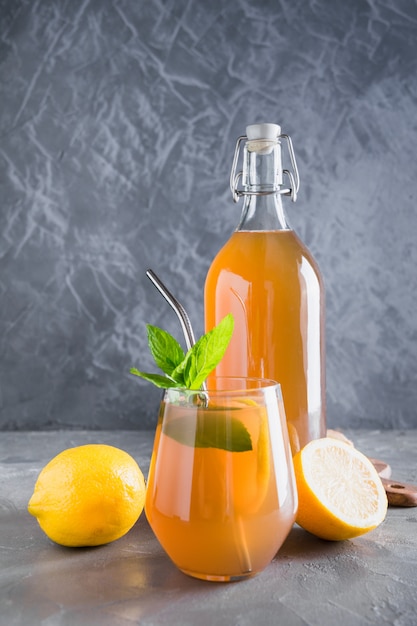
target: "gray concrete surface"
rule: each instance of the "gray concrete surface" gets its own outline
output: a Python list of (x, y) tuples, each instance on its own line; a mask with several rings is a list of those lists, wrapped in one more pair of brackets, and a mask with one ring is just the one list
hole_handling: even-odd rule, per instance
[[(360, 538), (339, 543), (324, 542), (294, 526), (286, 542), (266, 570), (253, 579), (231, 584), (207, 583), (187, 577), (177, 570), (162, 551), (143, 514), (133, 529), (123, 538), (109, 545), (92, 549), (66, 549), (51, 543), (25, 509), (39, 471), (50, 458), (67, 447), (87, 443), (108, 443), (129, 451), (146, 473), (149, 464), (153, 435), (149, 432), (93, 432), (77, 431), (73, 432), (36, 432), (2, 433), (0, 437), (0, 625), (5, 626), (191, 626), (227, 625), (232, 626), (364, 626), (376, 625), (417, 626), (417, 508), (389, 510), (386, 520), (378, 529)], [(390, 463), (395, 479), (417, 484), (417, 431), (396, 431), (345, 431), (361, 451)]]

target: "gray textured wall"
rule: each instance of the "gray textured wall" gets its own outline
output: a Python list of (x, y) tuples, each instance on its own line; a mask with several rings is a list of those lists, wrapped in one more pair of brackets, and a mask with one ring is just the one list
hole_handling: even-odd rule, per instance
[(1, 0), (0, 5), (1, 33), (0, 62), (0, 156), (1, 180), (0, 231), (0, 429), (81, 427), (116, 428), (154, 427), (160, 391), (129, 376), (129, 366), (153, 367), (147, 353), (145, 322), (162, 325), (181, 338), (177, 318), (144, 276), (147, 266), (154, 269), (189, 310), (197, 335), (203, 331), (203, 284), (210, 261), (239, 220), (240, 206), (233, 205), (227, 184), (235, 140), (252, 121), (279, 122), (294, 140), (302, 182), (298, 204), (287, 206), (291, 222), (318, 259), (327, 285), (328, 420), (329, 426), (417, 427), (417, 292), (416, 285), (417, 5), (415, 0), (237, 0), (233, 2), (217, 0)]

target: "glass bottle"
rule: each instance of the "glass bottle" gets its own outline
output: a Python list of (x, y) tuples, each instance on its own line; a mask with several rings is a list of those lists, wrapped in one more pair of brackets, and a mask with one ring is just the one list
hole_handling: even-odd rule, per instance
[[(217, 376), (261, 377), (275, 380), (281, 384), (288, 427), (293, 453), (311, 440), (326, 435), (325, 398), (325, 350), (324, 317), (325, 308), (323, 283), (318, 266), (309, 251), (288, 223), (281, 197), (288, 194), (295, 202), (299, 184), (299, 178), (291, 140), (277, 124), (255, 124), (247, 127), (246, 134), (237, 141), (230, 182), (234, 200), (244, 197), (244, 204), (239, 225), (214, 259), (207, 275), (205, 286), (205, 321), (206, 331), (217, 325), (225, 315), (231, 312), (235, 320), (234, 334), (225, 356), (216, 370)], [(287, 141), (293, 172), (281, 169), (281, 139)], [(240, 148), (244, 141), (243, 171), (236, 174)], [(284, 174), (289, 179), (290, 188), (283, 187)], [(243, 190), (236, 189), (241, 177)]]

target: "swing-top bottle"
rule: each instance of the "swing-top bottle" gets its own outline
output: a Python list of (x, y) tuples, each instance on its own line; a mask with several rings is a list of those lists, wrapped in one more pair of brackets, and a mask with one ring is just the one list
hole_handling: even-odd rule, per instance
[[(230, 180), (231, 189), (235, 202), (242, 196), (244, 201), (239, 225), (215, 258), (208, 272), (205, 287), (205, 324), (208, 331), (231, 311), (235, 321), (234, 334), (225, 356), (216, 370), (216, 375), (271, 378), (281, 384), (289, 434), (293, 453), (311, 440), (326, 435), (325, 404), (325, 371), (324, 296), (323, 282), (317, 264), (309, 251), (289, 224), (283, 207), (282, 196), (290, 196), (295, 202), (299, 186), (298, 170), (290, 137), (281, 133), (281, 128), (275, 124), (256, 124), (247, 127), (245, 136), (240, 137), (237, 142)], [(292, 167), (283, 171), (281, 161), (281, 141), (287, 145)], [(242, 143), (243, 147), (243, 171), (236, 173)]]

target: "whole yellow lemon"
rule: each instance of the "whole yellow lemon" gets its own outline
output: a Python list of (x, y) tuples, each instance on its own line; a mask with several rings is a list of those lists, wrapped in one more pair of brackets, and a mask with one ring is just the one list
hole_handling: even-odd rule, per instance
[(89, 444), (67, 449), (55, 456), (41, 471), (35, 485), (34, 492), (28, 504), (28, 512), (36, 518), (41, 528), (51, 540), (61, 545), (72, 547), (93, 546), (105, 544), (120, 538), (129, 531), (138, 519), (144, 507), (145, 495), (145, 482), (143, 474), (137, 463), (128, 453), (115, 447), (102, 444)]

